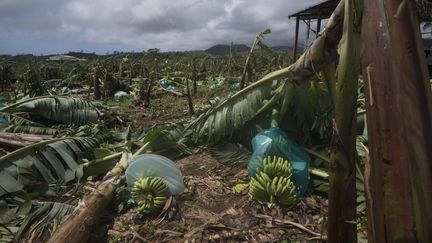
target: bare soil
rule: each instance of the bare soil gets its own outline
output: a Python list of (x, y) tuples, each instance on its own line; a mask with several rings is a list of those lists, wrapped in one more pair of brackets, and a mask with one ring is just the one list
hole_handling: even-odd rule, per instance
[[(139, 219), (136, 208), (132, 207), (121, 214), (116, 214), (114, 204), (101, 224), (91, 237), (90, 242), (321, 242), (326, 220), (322, 215), (327, 215), (327, 199), (312, 195), (301, 201), (295, 206), (287, 210), (275, 206), (263, 205), (256, 202), (247, 194), (247, 190), (239, 194), (232, 193), (232, 188), (235, 184), (248, 182), (248, 178), (246, 169), (233, 168), (227, 165), (221, 164), (206, 151), (175, 161), (184, 175), (186, 188), (184, 192), (172, 201), (172, 207), (159, 216), (152, 219)], [(102, 234), (108, 238), (101, 238)]]

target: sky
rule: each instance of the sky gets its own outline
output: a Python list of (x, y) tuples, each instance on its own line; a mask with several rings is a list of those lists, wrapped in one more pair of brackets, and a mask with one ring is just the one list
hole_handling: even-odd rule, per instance
[(0, 0), (0, 54), (19, 54), (30, 53), (35, 55), (64, 53), (71, 51), (95, 52), (100, 54), (111, 53), (115, 51), (134, 51), (138, 52), (153, 48), (158, 48), (162, 51), (175, 51), (198, 50), (206, 49), (216, 44), (251, 44), (258, 33), (268, 27), (273, 31), (264, 41), (272, 46), (280, 45), (286, 46), (293, 44), (294, 28), (295, 24), (293, 20), (288, 20), (287, 16), (292, 13), (321, 1), (319, 0), (162, 0)]

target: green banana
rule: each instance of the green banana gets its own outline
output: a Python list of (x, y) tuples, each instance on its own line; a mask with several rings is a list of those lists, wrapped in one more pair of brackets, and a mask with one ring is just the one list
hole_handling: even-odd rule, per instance
[(138, 206), (140, 214), (145, 215), (153, 214), (158, 212), (165, 206), (167, 199), (167, 195), (169, 191), (168, 187), (165, 183), (162, 178), (156, 177), (147, 177), (139, 179), (135, 183), (131, 190), (131, 194), (132, 198), (138, 202)]
[(245, 190), (249, 187), (249, 184), (247, 183), (238, 183), (240, 184), (236, 184), (234, 187), (233, 185), (232, 192), (236, 194), (239, 193), (243, 192)]
[(291, 180), (292, 174), (292, 167), (290, 162), (281, 157), (273, 156), (274, 157), (268, 156), (265, 158), (261, 158), (263, 163), (264, 167), (261, 171), (257, 171), (255, 177), (252, 177), (249, 184), (249, 192), (257, 201), (264, 202), (276, 203), (284, 207), (292, 206), (296, 201), (296, 192), (294, 184)]
[(267, 185), (269, 185), (271, 181), (263, 177), (259, 176), (263, 173), (259, 173), (258, 175), (257, 173), (257, 178), (251, 178), (251, 180), (249, 184), (250, 186), (249, 190), (249, 194), (253, 196), (256, 200), (263, 202), (268, 202), (270, 198), (270, 196), (267, 192)]
[(262, 170), (272, 178), (278, 176), (288, 177), (290, 178), (292, 174), (292, 168), (291, 163), (287, 160), (282, 159), (284, 158), (273, 156), (273, 159), (269, 156), (263, 159), (264, 169)]

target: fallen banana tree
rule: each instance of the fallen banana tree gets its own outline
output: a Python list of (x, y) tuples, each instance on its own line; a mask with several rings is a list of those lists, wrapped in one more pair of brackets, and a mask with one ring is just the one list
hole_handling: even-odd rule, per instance
[[(114, 190), (122, 183), (122, 179), (128, 166), (128, 161), (144, 153), (167, 153), (175, 157), (177, 153), (187, 154), (192, 153), (184, 145), (177, 126), (173, 125), (168, 127), (156, 128), (149, 132), (143, 141), (144, 145), (137, 151), (133, 154), (129, 152), (123, 152), (119, 161), (112, 170), (109, 171), (100, 182), (94, 191), (84, 198), (78, 205), (73, 212), (67, 219), (52, 235), (48, 242), (83, 242), (88, 238), (92, 228), (96, 225), (101, 213), (106, 207), (112, 198)], [(120, 154), (116, 153), (102, 160), (118, 158)], [(100, 163), (103, 161), (94, 161), (93, 163)], [(127, 143), (128, 135), (126, 135), (126, 145)], [(173, 153), (174, 150), (178, 152)]]
[(71, 124), (73, 123), (79, 125), (97, 121), (101, 114), (96, 108), (94, 104), (85, 100), (77, 98), (69, 98), (53, 96), (41, 96), (20, 101), (0, 109), (0, 113), (23, 113), (27, 115), (31, 118), (37, 118), (47, 122), (59, 124)]
[(52, 139), (52, 135), (38, 135), (30, 134), (16, 133), (0, 132), (0, 145), (10, 148), (21, 148), (29, 145), (33, 143), (39, 142), (44, 140), (48, 140)]
[(31, 187), (35, 184), (53, 184), (59, 181), (68, 182), (75, 180), (79, 182), (83, 175), (83, 169), (77, 161), (84, 158), (90, 158), (93, 156), (92, 149), (98, 147), (100, 142), (97, 138), (89, 137), (77, 137), (75, 138), (56, 138), (35, 143), (7, 154), (0, 158), (0, 164), (1, 174), (0, 185), (2, 189), (0, 192), (0, 196), (27, 190), (27, 188)]
[(127, 166), (128, 159), (132, 157), (130, 153), (124, 151), (118, 164), (108, 173), (104, 177), (95, 190), (83, 199), (64, 223), (56, 230), (48, 241), (49, 243), (68, 242), (86, 242), (93, 226), (96, 225), (101, 214), (108, 204), (113, 196), (113, 191), (117, 188), (121, 181), (122, 176)]

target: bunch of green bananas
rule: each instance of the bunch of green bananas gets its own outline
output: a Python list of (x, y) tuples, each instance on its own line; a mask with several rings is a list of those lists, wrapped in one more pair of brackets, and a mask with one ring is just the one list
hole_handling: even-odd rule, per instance
[(290, 162), (281, 157), (276, 157), (275, 155), (272, 159), (271, 156), (267, 156), (269, 157), (264, 158), (263, 162), (264, 166), (264, 171), (270, 178), (279, 177), (286, 177), (291, 178), (292, 174), (292, 167)]
[(149, 177), (145, 178), (142, 178), (136, 181), (135, 181), (134, 185), (131, 190), (131, 194), (132, 198), (138, 202), (139, 211), (142, 215), (146, 215), (153, 214), (158, 212), (165, 206), (167, 199), (168, 191), (169, 191), (168, 187), (165, 183), (162, 178), (156, 177)]
[(289, 147), (289, 145), (286, 139), (283, 137), (279, 135), (280, 136), (277, 136), (272, 139), (274, 143), (278, 145), (279, 147), (284, 148)]
[(270, 196), (267, 190), (267, 185), (270, 185), (272, 181), (268, 175), (266, 173), (262, 172), (258, 172), (257, 174), (256, 172), (256, 177), (251, 177), (251, 179), (249, 185), (249, 193), (257, 200), (261, 202), (269, 202), (270, 200)]
[(292, 168), (289, 162), (279, 157), (273, 157), (273, 160), (270, 156), (264, 159), (264, 170), (256, 173), (256, 177), (251, 177), (249, 193), (257, 200), (261, 202), (266, 202), (275, 203), (286, 207), (295, 204), (296, 200), (296, 188), (291, 180)]

